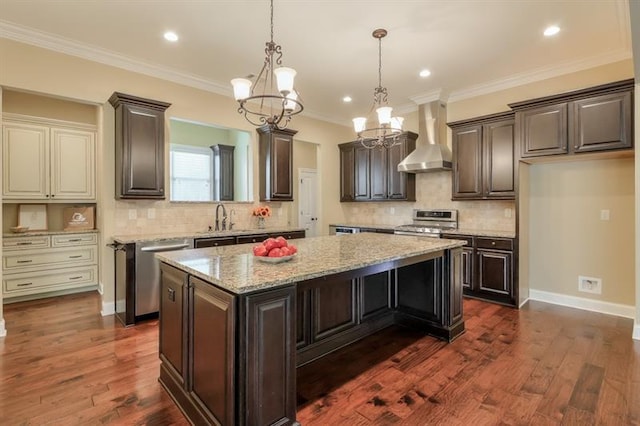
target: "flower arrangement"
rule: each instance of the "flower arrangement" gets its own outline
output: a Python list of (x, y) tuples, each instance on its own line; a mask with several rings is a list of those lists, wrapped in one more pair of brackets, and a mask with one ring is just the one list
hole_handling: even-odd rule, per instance
[(252, 214), (253, 216), (262, 217), (270, 217), (271, 215), (271, 210), (269, 206), (258, 206), (252, 210)]

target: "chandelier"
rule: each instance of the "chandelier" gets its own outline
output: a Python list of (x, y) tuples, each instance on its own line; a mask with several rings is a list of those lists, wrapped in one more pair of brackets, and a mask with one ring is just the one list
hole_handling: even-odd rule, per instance
[(273, 41), (274, 28), (273, 21), (273, 0), (270, 0), (270, 36), (270, 41), (266, 42), (264, 63), (260, 72), (252, 82), (249, 78), (236, 78), (231, 81), (235, 98), (239, 103), (238, 112), (244, 115), (245, 119), (255, 126), (261, 127), (267, 124), (270, 128), (281, 129), (286, 128), (292, 116), (298, 114), (303, 110), (303, 106), (294, 87), (295, 69), (282, 67), (282, 48)]
[(381, 69), (382, 71), (381, 58), (381, 41), (387, 34), (386, 29), (377, 29), (373, 31), (372, 36), (378, 40), (378, 57), (379, 61), (378, 72), (378, 86), (374, 90), (374, 103), (368, 115), (372, 118), (374, 109), (377, 116), (377, 127), (367, 127), (367, 117), (357, 117), (353, 119), (354, 128), (359, 142), (366, 148), (384, 147), (388, 148), (399, 143), (398, 136), (402, 131), (402, 124), (404, 119), (401, 117), (392, 117), (392, 108), (388, 106), (388, 93), (386, 88), (382, 86)]

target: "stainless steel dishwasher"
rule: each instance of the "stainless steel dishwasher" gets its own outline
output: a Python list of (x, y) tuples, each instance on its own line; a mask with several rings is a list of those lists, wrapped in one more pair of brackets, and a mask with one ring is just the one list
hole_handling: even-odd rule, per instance
[(161, 252), (190, 249), (194, 247), (194, 240), (189, 238), (183, 238), (158, 241), (136, 243), (135, 256), (135, 315), (136, 319), (149, 315), (158, 313), (160, 301), (160, 270), (159, 261), (155, 258), (155, 253)]

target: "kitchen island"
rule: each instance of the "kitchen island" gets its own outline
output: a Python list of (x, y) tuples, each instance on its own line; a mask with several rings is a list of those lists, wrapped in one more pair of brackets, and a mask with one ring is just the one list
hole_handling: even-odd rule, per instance
[(157, 255), (161, 262), (162, 291), (160, 311), (160, 382), (193, 424), (251, 425), (296, 424), (296, 367), (302, 365), (393, 324), (417, 328), (449, 342), (463, 332), (461, 272), (461, 241), (365, 233), (351, 235), (309, 238), (295, 241), (299, 253), (291, 260), (280, 264), (265, 263), (253, 257), (251, 244), (161, 253)]

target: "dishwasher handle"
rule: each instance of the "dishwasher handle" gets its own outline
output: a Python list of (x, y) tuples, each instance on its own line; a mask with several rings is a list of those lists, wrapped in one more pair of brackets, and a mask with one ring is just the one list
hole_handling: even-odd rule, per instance
[(156, 246), (142, 247), (140, 250), (143, 252), (158, 252), (176, 250), (184, 249), (189, 247), (189, 243), (185, 243), (181, 244), (169, 245), (160, 246)]

